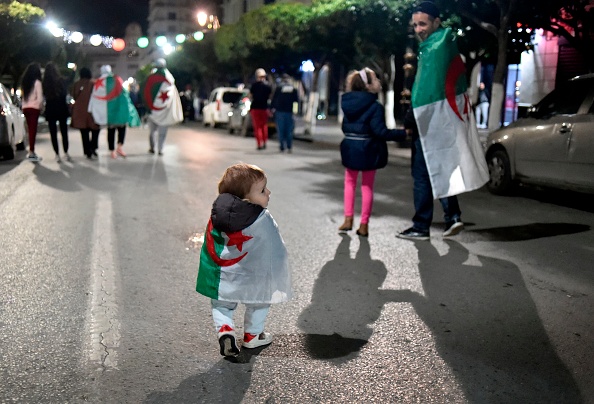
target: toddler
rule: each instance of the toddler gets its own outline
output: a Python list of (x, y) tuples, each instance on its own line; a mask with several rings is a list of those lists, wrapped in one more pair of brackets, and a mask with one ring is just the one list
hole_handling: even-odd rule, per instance
[(265, 321), (271, 304), (288, 301), (291, 297), (291, 280), (286, 249), (277, 225), (267, 208), (271, 193), (267, 186), (267, 179), (263, 170), (254, 165), (239, 163), (227, 168), (218, 185), (219, 196), (214, 201), (201, 252), (196, 291), (211, 298), (212, 314), (219, 341), (221, 356), (232, 357), (239, 354), (233, 315), (239, 302), (245, 305), (243, 348), (255, 348), (270, 344), (273, 339), (272, 333), (264, 332)]

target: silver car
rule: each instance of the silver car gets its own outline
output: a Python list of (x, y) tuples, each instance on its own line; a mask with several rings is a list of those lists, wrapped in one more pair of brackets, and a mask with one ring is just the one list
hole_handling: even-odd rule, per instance
[(19, 107), (13, 103), (10, 93), (4, 85), (0, 83), (0, 158), (4, 160), (13, 160), (15, 155), (15, 150), (24, 150), (26, 138), (26, 127), (24, 115)]
[(528, 116), (490, 134), (486, 142), (486, 157), (490, 175), (490, 180), (487, 185), (490, 192), (500, 195), (510, 193), (517, 183), (522, 183), (589, 193), (594, 193), (594, 73), (574, 78), (545, 96), (538, 104), (528, 110)]

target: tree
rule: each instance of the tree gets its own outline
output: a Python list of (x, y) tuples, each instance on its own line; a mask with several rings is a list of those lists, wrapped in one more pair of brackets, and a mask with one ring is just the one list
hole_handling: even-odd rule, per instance
[[(564, 37), (586, 58), (590, 71), (594, 71), (594, 55), (591, 51), (592, 47), (592, 33), (593, 7), (585, 0), (524, 0), (520, 6), (519, 0), (455, 0), (451, 2), (444, 2), (444, 6), (450, 7), (450, 11), (462, 17), (466, 20), (490, 34), (497, 42), (491, 101), (488, 124), (489, 129), (494, 129), (500, 126), (500, 117), (504, 94), (504, 82), (509, 62), (510, 50), (513, 56), (514, 46), (510, 46), (510, 34), (517, 31), (518, 26), (536, 28), (542, 28)], [(526, 45), (525, 39), (516, 42), (519, 46), (515, 49), (516, 55)]]
[(44, 28), (39, 24), (46, 15), (43, 10), (30, 4), (13, 1), (0, 3), (0, 36), (2, 40), (0, 44), (0, 72), (13, 76), (13, 86), (20, 76), (27, 64), (34, 60), (42, 62), (49, 60), (51, 56), (51, 46)]

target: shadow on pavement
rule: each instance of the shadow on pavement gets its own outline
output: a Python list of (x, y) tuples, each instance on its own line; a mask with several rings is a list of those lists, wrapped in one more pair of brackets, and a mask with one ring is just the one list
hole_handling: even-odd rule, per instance
[(476, 238), (473, 236), (477, 236), (482, 241), (498, 241), (509, 242), (531, 240), (541, 238), (572, 234), (589, 231), (591, 226), (581, 224), (567, 223), (532, 223), (523, 225), (491, 228), (465, 231), (463, 235), (465, 242), (467, 238)]
[[(419, 262), (419, 273), (425, 295), (406, 290), (400, 291), (402, 300), (411, 302), (419, 316), (431, 330), (438, 353), (453, 371), (464, 391), (468, 402), (565, 403), (579, 403), (583, 401), (571, 373), (557, 355), (549, 339), (534, 303), (518, 268), (508, 261), (478, 255), (479, 265), (466, 263), (470, 252), (458, 242), (446, 241), (449, 251), (441, 257), (433, 244), (426, 242), (416, 242)], [(567, 337), (579, 338), (576, 334)]]
[[(296, 351), (301, 351), (313, 358), (327, 360), (336, 359), (340, 362), (345, 362), (353, 358), (367, 342), (373, 333), (372, 325), (379, 317), (385, 303), (391, 300), (391, 291), (380, 290), (388, 272), (383, 262), (371, 259), (369, 241), (360, 237), (360, 247), (354, 258), (350, 258), (350, 235), (341, 235), (342, 239), (332, 260), (325, 264), (315, 282), (310, 305), (304, 309), (299, 318), (298, 325), (305, 335), (296, 337), (305, 345)], [(271, 355), (278, 354), (282, 356), (280, 343), (277, 351), (273, 345), (267, 354)], [(287, 351), (294, 352), (295, 348)]]

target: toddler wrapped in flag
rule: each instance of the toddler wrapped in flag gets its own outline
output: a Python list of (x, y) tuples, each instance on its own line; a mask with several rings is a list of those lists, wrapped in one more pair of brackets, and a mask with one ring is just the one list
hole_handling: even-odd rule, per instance
[(243, 303), (245, 307), (243, 348), (254, 348), (270, 344), (273, 338), (272, 334), (264, 332), (265, 321), (271, 304), (288, 301), (291, 297), (291, 280), (286, 249), (277, 225), (267, 208), (271, 193), (267, 187), (267, 179), (263, 170), (254, 165), (241, 163), (228, 167), (218, 184), (219, 196), (214, 201), (201, 252), (196, 291), (211, 298), (213, 318), (218, 335), (221, 355), (231, 357), (240, 354), (236, 339), (233, 315), (238, 303)]

